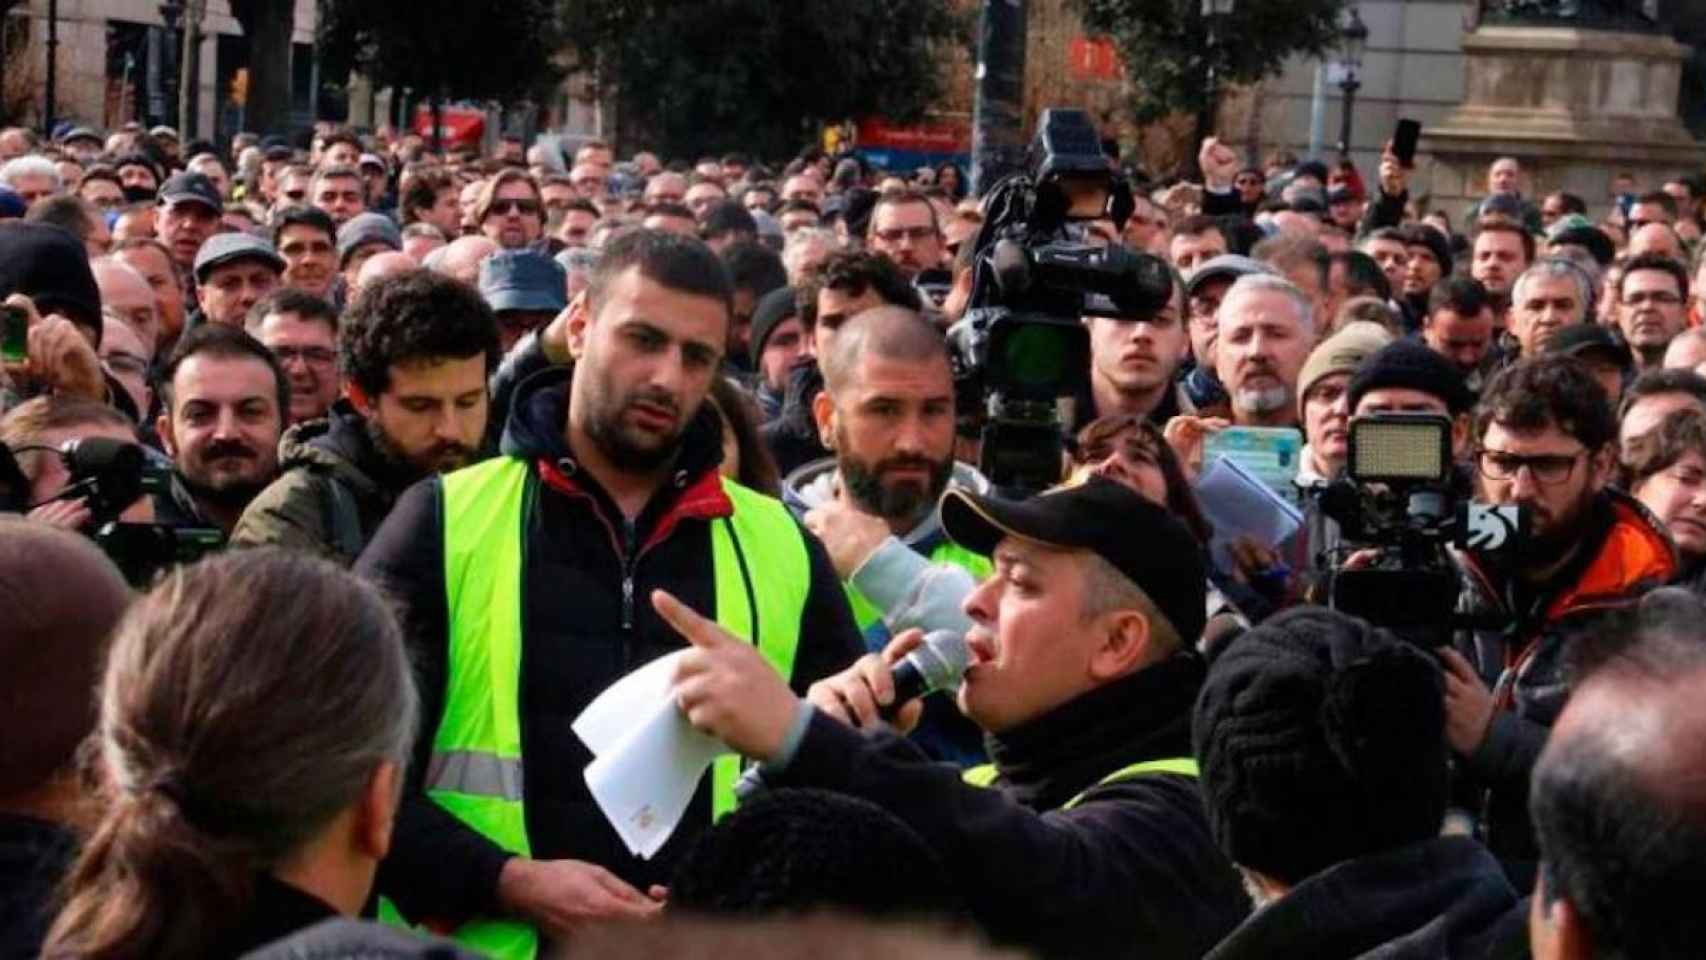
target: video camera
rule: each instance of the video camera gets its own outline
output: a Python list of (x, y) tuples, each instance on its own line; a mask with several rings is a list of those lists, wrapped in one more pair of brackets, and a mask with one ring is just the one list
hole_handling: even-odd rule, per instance
[(1374, 566), (1347, 570), (1337, 557), (1327, 580), (1327, 606), (1392, 630), (1418, 645), (1433, 647), (1449, 643), (1451, 630), (1468, 625), (1456, 613), (1459, 590), (1458, 570), (1445, 550), (1450, 545), (1487, 554), (1513, 550), (1527, 534), (1527, 516), (1516, 506), (1487, 506), (1470, 501), (1453, 468), (1450, 419), (1431, 414), (1379, 414), (1351, 420), (1346, 475), (1317, 495), (1320, 509), (1339, 524), (1345, 542), (1378, 549), (1382, 557)]
[(1045, 109), (1028, 157), (1028, 172), (1005, 177), (985, 198), (986, 219), (976, 237), (973, 287), (966, 314), (948, 332), (962, 433), (982, 438), (980, 469), (997, 488), (1028, 493), (1044, 489), (1060, 481), (1064, 443), (1057, 401), (1080, 392), (1089, 372), (1089, 337), (1081, 319), (1087, 315), (1137, 319), (1159, 312), (1173, 296), (1172, 276), (1165, 262), (1155, 256), (1078, 242), (1068, 224), (1107, 217), (1122, 228), (1135, 207), (1129, 187), (1104, 156), (1090, 117), (1081, 110)]
[[(68, 441), (60, 448), (24, 447), (15, 452), (40, 450), (60, 457), (70, 477), (67, 485), (43, 503), (81, 498), (92, 514), (83, 531), (109, 556), (133, 586), (148, 586), (159, 572), (172, 566), (194, 561), (224, 546), (225, 536), (218, 529), (174, 527), (166, 524), (121, 522), (119, 516), (142, 496), (166, 492), (169, 488), (169, 471), (151, 466), (140, 444), (103, 437), (92, 437)], [(0, 511), (23, 513), (39, 504), (29, 503), (29, 486), (11, 450), (0, 444)]]

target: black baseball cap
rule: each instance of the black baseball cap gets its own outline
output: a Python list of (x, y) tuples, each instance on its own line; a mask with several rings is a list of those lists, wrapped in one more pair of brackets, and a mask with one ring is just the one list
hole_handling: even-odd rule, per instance
[(166, 207), (183, 202), (191, 202), (203, 204), (217, 213), (222, 212), (224, 207), (222, 198), (210, 179), (203, 174), (192, 172), (180, 172), (168, 178), (159, 190), (159, 202)]
[(1094, 476), (1078, 484), (1061, 486), (1022, 500), (950, 490), (939, 505), (944, 530), (954, 542), (981, 555), (991, 555), (1001, 539), (1013, 536), (1063, 550), (1085, 550), (1097, 554), (1137, 585), (1164, 615), (1186, 645), (1195, 645), (1206, 624), (1206, 572), (1201, 545), (1180, 521), (1163, 508), (1120, 483)]
[(1625, 370), (1634, 364), (1631, 349), (1612, 333), (1610, 329), (1599, 324), (1579, 323), (1561, 327), (1545, 339), (1542, 352), (1580, 357), (1592, 353), (1597, 353)]

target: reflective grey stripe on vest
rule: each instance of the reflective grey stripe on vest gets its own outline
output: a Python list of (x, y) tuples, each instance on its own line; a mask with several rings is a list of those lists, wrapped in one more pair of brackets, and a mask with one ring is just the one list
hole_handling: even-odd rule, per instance
[(426, 790), (440, 790), (518, 802), (522, 801), (523, 765), (520, 759), (504, 759), (493, 754), (471, 751), (433, 752), (430, 759), (425, 780)]

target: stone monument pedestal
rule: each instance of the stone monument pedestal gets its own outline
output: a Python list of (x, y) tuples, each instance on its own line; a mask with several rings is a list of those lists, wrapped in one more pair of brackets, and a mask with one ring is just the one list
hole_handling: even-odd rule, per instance
[(1506, 154), (1520, 158), (1528, 178), (1524, 193), (1537, 201), (1546, 193), (1562, 189), (1583, 197), (1595, 218), (1609, 211), (1611, 178), (1626, 171), (1634, 176), (1638, 188), (1655, 190), (1666, 177), (1706, 170), (1706, 146), (1693, 139), (1676, 116), (1681, 67), (1688, 48), (1663, 35), (1549, 25), (1484, 25), (1465, 35), (1466, 89), (1464, 105), (1436, 126), (1423, 130), (1421, 152), (1432, 156), (1431, 170), (1419, 170), (1411, 195), (1431, 194), (1433, 207), (1449, 212), (1457, 229), (1467, 232), (1468, 225), (1456, 222), (1467, 206), (1485, 195), (1487, 169), (1493, 160)]

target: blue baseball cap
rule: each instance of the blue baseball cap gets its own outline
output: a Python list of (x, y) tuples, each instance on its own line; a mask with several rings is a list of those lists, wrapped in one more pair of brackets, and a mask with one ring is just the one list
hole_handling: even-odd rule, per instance
[(494, 311), (524, 310), (529, 311), (560, 311), (567, 305), (566, 272), (562, 265), (544, 253), (529, 249), (508, 249), (495, 252), (481, 263), (479, 277), (479, 291)]

